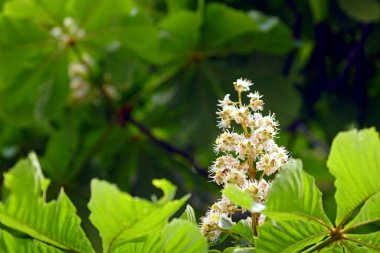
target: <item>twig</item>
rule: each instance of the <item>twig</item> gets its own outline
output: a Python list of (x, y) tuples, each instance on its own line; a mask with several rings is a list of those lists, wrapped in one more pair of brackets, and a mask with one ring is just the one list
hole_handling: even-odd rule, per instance
[(154, 143), (162, 148), (166, 151), (170, 153), (176, 154), (182, 157), (186, 160), (191, 163), (195, 170), (200, 174), (206, 177), (208, 177), (207, 169), (202, 167), (198, 163), (190, 154), (183, 150), (171, 144), (160, 139), (153, 135), (153, 133), (147, 128), (139, 122), (135, 120), (135, 119), (131, 117), (129, 121), (130, 123), (134, 125), (143, 133)]
[(197, 172), (203, 176), (208, 177), (207, 169), (198, 164), (198, 162), (187, 152), (165, 141), (160, 139), (153, 134), (150, 129), (149, 129), (132, 117), (131, 113), (132, 111), (132, 105), (126, 105), (119, 110), (118, 121), (122, 128), (127, 122), (135, 126), (139, 129), (141, 133), (148, 137), (149, 140), (169, 153), (177, 154), (192, 164), (192, 165)]

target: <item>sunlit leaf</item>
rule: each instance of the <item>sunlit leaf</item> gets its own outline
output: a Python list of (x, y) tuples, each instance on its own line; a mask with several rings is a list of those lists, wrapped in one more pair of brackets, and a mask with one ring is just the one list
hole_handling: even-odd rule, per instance
[(365, 23), (376, 21), (380, 20), (380, 3), (376, 0), (339, 0), (338, 2), (340, 6), (345, 13), (347, 15), (357, 21)]
[(263, 225), (259, 227), (259, 236), (256, 242), (256, 248), (257, 252), (263, 253), (282, 252), (280, 253), (295, 252), (302, 252), (302, 249), (308, 246), (321, 241), (329, 232), (322, 226), (314, 222), (299, 220), (290, 220), (288, 221), (273, 221), (264, 223)]
[(353, 240), (354, 243), (361, 245), (361, 247), (363, 247), (367, 250), (369, 250), (366, 252), (379, 252), (380, 250), (380, 231), (368, 234), (360, 234), (354, 235), (348, 234), (344, 236), (348, 238), (348, 240)]
[(300, 219), (307, 220), (326, 227), (333, 226), (324, 212), (322, 202), (322, 195), (318, 188), (316, 187), (314, 178), (306, 173), (302, 169), (302, 164), (300, 160), (291, 160), (287, 165), (283, 167), (281, 172), (277, 175), (268, 192), (268, 199), (266, 205), (265, 213), (274, 220), (285, 220)]
[(91, 212), (90, 220), (99, 231), (102, 240), (104, 252), (111, 251), (126, 242), (135, 239), (140, 238), (160, 229), (164, 226), (169, 217), (173, 215), (185, 202), (188, 198), (188, 195), (178, 200), (170, 200), (174, 196), (175, 188), (165, 180), (155, 181), (155, 185), (160, 187), (164, 191), (165, 195), (157, 202), (152, 202), (142, 199), (133, 197), (126, 193), (119, 191), (116, 186), (103, 181), (94, 179), (91, 184), (91, 189), (92, 195), (88, 205)]
[(49, 182), (43, 175), (36, 156), (32, 154), (26, 159), (22, 160), (12, 169), (4, 175), (4, 179), (5, 195), (0, 205), (0, 222), (5, 225), (11, 228), (27, 234), (32, 237), (60, 248), (85, 253), (90, 253), (94, 252), (89, 241), (80, 226), (81, 219), (76, 215), (76, 209), (62, 189), (57, 199), (46, 203), (46, 193)]
[(356, 209), (369, 198), (380, 191), (380, 185), (378, 181), (380, 177), (380, 142), (378, 133), (373, 129), (367, 129), (359, 131), (354, 130), (338, 134), (333, 143), (327, 164), (330, 171), (336, 178), (335, 185), (337, 189), (335, 196), (336, 201), (338, 206), (337, 211), (336, 223), (338, 224), (346, 222), (353, 212)]
[(6, 253), (4, 252), (11, 253), (31, 253), (35, 252), (42, 253), (62, 253), (64, 252), (47, 244), (45, 244), (37, 240), (31, 239), (26, 239), (18, 238), (13, 236), (9, 233), (4, 230), (0, 230), (0, 251)]
[(367, 224), (372, 223), (379, 221), (380, 221), (380, 210), (379, 206), (380, 200), (380, 192), (378, 192), (367, 200), (364, 205), (360, 210), (360, 211), (355, 217), (355, 218), (345, 225), (345, 229), (362, 226)]
[(183, 220), (174, 220), (162, 228), (162, 232), (156, 233), (152, 233), (146, 237), (136, 241), (125, 243), (111, 252), (118, 253), (124, 252), (137, 253), (143, 253), (147, 252), (152, 253), (161, 253), (165, 252), (182, 253), (182, 252), (197, 253), (207, 252), (207, 243), (196, 224)]
[(182, 214), (180, 218), (184, 220), (187, 220), (193, 223), (193, 224), (197, 224), (197, 222), (194, 210), (190, 205), (187, 205), (185, 210)]

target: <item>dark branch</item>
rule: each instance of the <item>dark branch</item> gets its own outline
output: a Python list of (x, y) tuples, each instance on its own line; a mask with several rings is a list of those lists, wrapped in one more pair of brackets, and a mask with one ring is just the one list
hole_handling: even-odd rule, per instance
[(118, 122), (122, 128), (127, 122), (137, 127), (149, 140), (169, 153), (175, 154), (180, 156), (189, 162), (198, 173), (208, 178), (208, 173), (206, 168), (202, 167), (189, 153), (165, 141), (160, 139), (153, 134), (150, 129), (149, 129), (132, 117), (131, 113), (133, 109), (131, 105), (126, 105), (119, 110), (118, 118)]

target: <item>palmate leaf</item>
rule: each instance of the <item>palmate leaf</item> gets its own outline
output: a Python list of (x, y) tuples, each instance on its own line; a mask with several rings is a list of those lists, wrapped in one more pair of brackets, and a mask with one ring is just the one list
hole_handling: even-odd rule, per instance
[[(342, 253), (374, 253), (379, 252), (379, 251), (362, 247), (353, 242), (349, 241), (344, 241), (340, 243), (344, 249), (344, 252), (340, 247), (340, 251), (337, 250), (333, 252)], [(324, 251), (322, 252), (329, 253), (332, 251), (327, 251), (327, 249), (331, 249), (329, 248), (327, 248), (326, 251)]]
[(74, 252), (90, 253), (94, 252), (90, 243), (80, 225), (80, 219), (76, 214), (76, 209), (65, 193), (61, 191), (57, 199), (49, 202), (45, 202), (46, 191), (49, 184), (49, 180), (45, 179), (35, 154), (30, 154), (28, 158), (17, 163), (15, 167), (8, 172), (4, 174), (4, 189), (3, 193), (4, 197), (0, 205), (0, 222), (6, 226), (24, 233), (32, 237), (60, 248), (70, 250)]
[[(379, 182), (380, 174), (380, 143), (378, 134), (373, 128), (360, 131), (354, 130), (338, 134), (333, 143), (327, 164), (330, 171), (336, 178), (335, 185), (337, 189), (335, 196), (336, 201), (338, 206), (337, 210), (336, 225), (343, 225), (356, 209), (372, 196), (380, 191), (380, 186)], [(359, 217), (350, 224), (352, 226), (364, 221), (363, 219), (372, 219), (376, 218), (368, 214), (370, 211), (365, 207)]]
[(24, 20), (12, 19), (0, 14), (0, 50), (0, 59), (9, 59), (6, 61), (0, 61), (0, 115), (10, 123), (20, 125), (28, 125), (34, 121), (40, 123), (43, 118), (56, 118), (63, 106), (65, 101), (68, 89), (67, 85), (60, 85), (66, 82), (67, 78), (66, 67), (66, 57), (63, 53), (54, 52), (56, 45), (52, 43), (49, 33), (45, 28), (38, 26), (32, 22)]
[(360, 245), (368, 250), (370, 250), (370, 252), (380, 252), (380, 232), (374, 232), (376, 233), (364, 234), (355, 234), (357, 235), (351, 234), (346, 234), (345, 237), (349, 240), (355, 243)]
[(276, 220), (281, 220), (302, 219), (308, 221), (310, 221), (328, 228), (332, 227), (332, 224), (324, 212), (322, 202), (322, 195), (321, 193), (315, 184), (314, 178), (306, 173), (302, 169), (302, 164), (300, 160), (291, 160), (282, 170), (278, 175), (269, 190), (266, 206), (264, 213)]
[[(211, 3), (206, 5), (205, 14), (204, 43), (212, 47), (221, 46), (239, 36), (249, 33), (255, 32), (259, 30), (258, 25), (252, 20), (249, 17), (245, 12), (231, 8), (221, 3)], [(215, 22), (216, 19), (220, 22)]]
[(102, 238), (103, 252), (112, 252), (119, 246), (127, 242), (147, 235), (162, 228), (170, 217), (184, 204), (188, 197), (188, 195), (178, 200), (171, 200), (173, 199), (176, 188), (166, 180), (154, 180), (153, 184), (163, 190), (164, 196), (156, 202), (150, 202), (146, 200), (134, 197), (120, 191), (114, 185), (96, 179), (91, 182), (91, 189), (92, 195), (88, 206), (91, 212), (90, 220), (99, 231)]
[(181, 10), (183, 11), (178, 11), (168, 16), (161, 20), (158, 26), (165, 35), (162, 40), (162, 46), (164, 50), (172, 53), (178, 57), (176, 58), (182, 57), (183, 59), (178, 60), (188, 60), (192, 52), (197, 49), (199, 39), (200, 35), (201, 19), (200, 15), (198, 13), (189, 11)]
[(228, 51), (245, 54), (255, 51), (277, 54), (283, 54), (289, 51), (293, 44), (293, 40), (290, 29), (276, 17), (270, 17), (256, 11), (245, 12), (230, 7), (220, 3), (207, 3), (205, 10), (203, 35), (202, 41), (206, 48), (214, 49), (219, 48), (227, 49)]
[(302, 252), (302, 250), (308, 246), (321, 241), (328, 233), (324, 227), (316, 223), (301, 220), (293, 221), (289, 220), (289, 221), (278, 221), (267, 222), (259, 227), (259, 237), (257, 241), (256, 248), (257, 252), (264, 253), (269, 253), (278, 252), (287, 253)]
[(355, 216), (356, 217), (344, 226), (346, 230), (351, 229), (364, 225), (374, 222), (380, 221), (380, 192), (378, 192), (366, 201), (364, 205), (361, 209), (359, 213)]
[(254, 235), (252, 230), (251, 225), (247, 220), (240, 220), (240, 221), (228, 229), (231, 232), (235, 234), (237, 234), (247, 239), (253, 240)]
[(332, 226), (323, 210), (321, 194), (314, 182), (314, 178), (303, 171), (301, 162), (297, 160), (291, 160), (276, 177), (269, 190), (266, 208), (263, 212), (272, 220), (259, 227), (259, 236), (257, 242), (257, 252), (298, 252), (310, 245), (319, 242), (329, 234)]
[(61, 251), (49, 245), (36, 240), (27, 239), (23, 239), (15, 237), (9, 233), (5, 231), (0, 229), (0, 252), (13, 253), (36, 253), (34, 252), (43, 253), (63, 253), (63, 251)]
[(189, 253), (200, 253), (207, 252), (207, 241), (202, 235), (197, 225), (189, 221), (175, 219), (164, 227), (161, 232), (149, 234), (146, 239), (145, 239), (124, 244), (117, 248), (112, 252), (119, 253), (125, 252), (134, 253), (143, 253), (147, 252), (152, 253), (162, 253), (167, 252), (176, 253), (180, 253), (184, 252)]
[(320, 250), (319, 253), (344, 253), (343, 248), (343, 247), (340, 242), (336, 242), (332, 244), (328, 247), (326, 247)]

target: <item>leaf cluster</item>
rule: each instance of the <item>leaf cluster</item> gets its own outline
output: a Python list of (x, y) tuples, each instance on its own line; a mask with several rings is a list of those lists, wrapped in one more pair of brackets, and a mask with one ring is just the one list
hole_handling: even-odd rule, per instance
[[(153, 181), (154, 185), (163, 191), (163, 196), (155, 201), (150, 201), (132, 196), (119, 190), (116, 186), (104, 181), (93, 179), (91, 185), (91, 197), (88, 207), (91, 212), (90, 217), (91, 222), (98, 230), (102, 239), (103, 252), (202, 252), (207, 252), (207, 244), (193, 220), (185, 215), (192, 212), (188, 211), (184, 213), (184, 218), (167, 221), (185, 203), (189, 196), (185, 196), (180, 199), (174, 200), (176, 187), (166, 180), (162, 179)], [(49, 181), (43, 175), (36, 155), (32, 153), (29, 157), (20, 161), (8, 172), (4, 176), (4, 184), (3, 199), (0, 205), (0, 252), (66, 252), (91, 253), (95, 252), (81, 225), (81, 219), (77, 216), (75, 207), (62, 189), (57, 199), (47, 201), (46, 197)]]
[[(379, 231), (368, 230), (368, 225), (380, 222), (380, 187), (378, 180), (380, 173), (380, 141), (378, 133), (373, 128), (359, 131), (354, 130), (340, 133), (334, 140), (327, 164), (330, 171), (334, 176), (336, 189), (335, 198), (337, 205), (337, 214), (334, 222), (329, 219), (323, 209), (322, 194), (315, 184), (315, 178), (303, 171), (301, 160), (292, 160), (276, 178), (270, 188), (264, 212), (267, 216), (267, 220), (259, 229), (259, 234), (254, 243), (255, 247), (250, 252), (341, 252), (380, 252), (380, 236)], [(232, 201), (245, 208), (253, 207), (252, 203), (241, 197), (241, 193), (231, 188), (225, 191)], [(233, 227), (227, 227), (228, 231), (235, 233), (236, 226), (242, 227), (244, 225), (239, 223)], [(242, 238), (252, 238), (249, 236), (242, 236)], [(242, 235), (241, 230), (236, 233)]]

